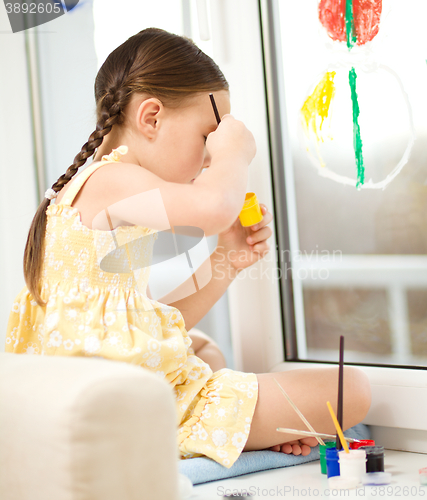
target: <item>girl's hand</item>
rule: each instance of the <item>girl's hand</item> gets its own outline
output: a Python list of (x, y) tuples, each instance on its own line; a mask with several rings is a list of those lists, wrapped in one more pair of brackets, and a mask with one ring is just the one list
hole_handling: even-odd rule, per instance
[(222, 253), (230, 264), (238, 271), (245, 269), (264, 257), (268, 252), (270, 247), (266, 240), (272, 236), (272, 229), (266, 225), (272, 221), (273, 217), (264, 204), (259, 204), (263, 215), (263, 220), (254, 226), (243, 227), (238, 217), (231, 227), (218, 235), (218, 242), (216, 251)]
[(254, 136), (246, 127), (243, 122), (236, 120), (232, 115), (228, 114), (223, 116), (221, 121), (216, 130), (208, 135), (206, 143), (206, 147), (212, 158), (222, 155), (229, 157), (232, 155), (237, 155), (242, 156), (249, 165), (256, 153), (256, 146)]

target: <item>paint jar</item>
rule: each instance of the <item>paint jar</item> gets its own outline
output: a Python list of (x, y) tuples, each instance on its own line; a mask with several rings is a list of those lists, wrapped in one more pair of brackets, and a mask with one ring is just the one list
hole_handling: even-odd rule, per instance
[(373, 472), (371, 473), (365, 473), (362, 477), (362, 484), (365, 485), (377, 486), (380, 485), (386, 485), (391, 483), (391, 479), (392, 477), (391, 473), (383, 472)]
[(375, 446), (375, 440), (365, 439), (363, 440), (358, 441), (360, 442), (354, 442), (349, 444), (350, 449), (357, 449), (363, 446)]
[(362, 475), (366, 473), (366, 454), (365, 450), (359, 449), (357, 450), (350, 450), (348, 454), (345, 450), (343, 450), (338, 452), (339, 459), (340, 475), (343, 477), (353, 477), (357, 478), (358, 482), (361, 482)]
[(423, 485), (427, 486), (427, 467), (425, 468), (423, 468), (419, 469), (419, 472), (420, 484)]
[(359, 484), (358, 478), (352, 477), (335, 476), (328, 479), (328, 485), (330, 490), (346, 490), (356, 488)]
[(327, 476), (328, 478), (341, 475), (340, 474), (340, 466), (338, 460), (338, 451), (335, 446), (330, 448), (326, 448), (326, 454), (327, 472)]
[(365, 446), (358, 449), (365, 449), (367, 459), (366, 466), (366, 473), (377, 472), (384, 472), (384, 446)]
[(324, 443), (326, 444), (324, 445), (319, 445), (319, 453), (320, 459), (321, 473), (323, 474), (327, 474), (326, 452), (326, 449), (329, 448), (336, 447), (336, 442), (334, 441), (328, 441)]
[(248, 227), (256, 224), (262, 221), (263, 217), (262, 212), (255, 193), (251, 192), (250, 193), (246, 193), (245, 200), (243, 207), (239, 215), (240, 222), (243, 227)]

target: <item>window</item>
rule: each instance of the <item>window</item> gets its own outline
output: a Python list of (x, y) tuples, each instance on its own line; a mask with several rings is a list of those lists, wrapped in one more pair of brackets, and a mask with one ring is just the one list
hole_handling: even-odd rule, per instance
[(287, 347), (286, 358), (290, 360), (333, 361), (338, 359), (339, 335), (345, 335), (345, 361), (363, 364), (409, 366), (427, 366), (427, 147), (425, 126), (427, 75), (426, 61), (427, 47), (420, 22), (427, 13), (427, 7), (422, 0), (415, 0), (409, 4), (376, 1), (374, 10), (362, 12), (359, 2), (354, 1), (353, 24), (357, 39), (352, 48), (345, 38), (346, 12), (338, 9), (340, 2), (278, 0), (266, 3), (265, 15), (276, 9), (275, 34), (269, 45), (265, 40), (273, 34), (264, 32), (264, 39), (273, 68), (270, 75), (276, 85), (268, 94), (270, 105), (279, 108), (279, 114), (270, 117), (271, 133), (277, 156), (273, 183), (277, 209), (286, 214), (286, 224), (278, 226), (281, 270), (285, 279), (281, 280), (282, 301), (289, 314), (285, 318)]
[[(307, 321), (311, 305), (337, 302), (329, 311), (343, 313), (336, 305), (342, 301), (345, 305), (365, 302), (365, 311), (369, 310), (370, 302), (376, 300), (388, 314), (384, 323), (404, 312), (405, 320), (393, 328), (398, 337), (388, 339), (389, 345), (394, 341), (408, 344), (408, 336), (401, 335), (415, 327), (422, 328), (425, 306), (416, 304), (425, 289), (425, 249), (417, 241), (425, 241), (425, 223), (421, 231), (393, 239), (401, 245), (393, 251), (385, 250), (373, 236), (387, 233), (387, 224), (378, 228), (374, 223), (374, 207), (403, 208), (402, 201), (386, 204), (385, 192), (399, 193), (407, 189), (410, 180), (416, 183), (420, 192), (425, 193), (426, 166), (423, 116), (426, 100), (413, 75), (425, 80), (425, 43), (418, 36), (417, 21), (423, 19), (424, 6), (420, 1), (406, 5), (384, 3), (384, 8), (399, 7), (399, 11), (389, 15), (389, 57), (395, 57), (393, 61), (381, 59), (381, 63), (391, 65), (401, 80), (409, 96), (415, 133), (418, 137), (411, 149), (410, 159), (384, 191), (356, 190), (355, 186), (344, 186), (331, 179), (319, 176), (307, 157), (305, 139), (298, 137), (299, 111), (327, 71), (330, 60), (320, 51), (326, 49), (319, 40), (313, 42), (313, 35), (327, 37), (318, 23), (317, 1), (293, 2), (282, 0), (258, 0), (267, 100), (271, 166), (272, 170), (271, 188), (274, 198), (277, 240), (276, 262), (279, 270), (295, 266), (292, 272), (278, 278), (279, 293), (275, 295), (274, 284), (269, 287), (260, 282), (247, 300), (253, 307), (259, 297), (267, 297), (258, 322), (256, 317), (252, 329), (246, 321), (250, 334), (241, 340), (243, 367), (249, 368), (245, 361), (249, 354), (265, 369), (272, 371), (314, 367), (338, 361), (337, 345), (322, 352), (311, 341), (313, 332), (308, 330), (319, 323)], [(424, 418), (427, 381), (424, 358), (414, 357), (414, 348), (404, 361), (399, 347), (395, 358), (389, 353), (379, 353), (368, 360), (362, 349), (345, 352), (345, 362), (357, 363), (370, 379), (372, 391), (372, 405), (364, 423), (371, 425), (372, 437), (387, 448), (426, 453), (425, 438), (427, 429)], [(381, 181), (377, 167), (389, 154), (383, 147), (385, 138), (380, 135), (389, 129), (386, 123), (383, 130), (378, 124), (379, 143), (370, 133), (366, 137), (366, 168), (374, 166), (370, 176), (377, 182)], [(334, 163), (333, 148), (326, 141), (319, 146), (320, 152), (333, 168), (342, 167), (345, 175), (355, 177), (352, 136)], [(330, 286), (316, 287), (304, 273), (292, 280), (298, 270), (319, 272), (323, 265), (315, 267), (309, 260), (309, 255), (316, 255), (316, 243), (321, 258), (321, 250), (327, 249)], [(403, 121), (397, 125), (398, 132), (387, 139), (391, 149), (401, 147), (395, 163), (381, 166), (386, 177), (399, 162), (412, 139), (406, 107), (406, 129)], [(366, 204), (373, 192), (380, 196), (369, 212), (362, 202), (356, 207), (354, 200), (358, 194)], [(364, 216), (352, 229), (347, 222), (353, 217), (349, 207), (361, 209)], [(400, 21), (405, 27), (410, 20), (412, 27), (405, 38), (393, 38)], [(391, 271), (401, 295), (387, 289)], [(364, 93), (376, 87), (360, 84), (360, 110)], [(279, 343), (277, 309), (281, 315), (283, 343)], [(334, 108), (331, 119), (345, 112), (344, 104)], [(400, 91), (400, 113), (401, 117), (406, 105), (404, 93)], [(234, 339), (242, 339), (245, 332), (235, 326)], [(412, 220), (424, 215), (421, 209), (411, 211)], [(311, 63), (314, 67), (309, 80), (298, 72), (306, 73)], [(377, 101), (368, 110), (377, 109), (384, 96), (380, 94)], [(337, 128), (335, 138), (342, 138), (348, 124), (341, 130)], [(373, 129), (360, 120), (360, 131)], [(317, 155), (316, 144), (311, 143), (311, 155)], [(327, 180), (330, 184), (325, 198), (321, 186), (327, 186)], [(363, 262), (373, 264), (371, 268), (361, 270)], [(386, 97), (391, 91), (391, 85), (382, 91)], [(415, 199), (407, 195), (401, 198), (407, 202)], [(351, 270), (353, 281), (345, 282)], [(408, 77), (402, 69), (402, 64), (412, 76)], [(333, 137), (334, 129), (324, 127)], [(288, 32), (283, 34), (283, 27), (290, 25)], [(347, 223), (339, 225), (341, 215)], [(344, 195), (338, 196), (339, 190), (345, 188)], [(318, 292), (317, 298), (309, 295), (314, 291)], [(389, 219), (394, 224), (396, 218), (393, 214)], [(327, 230), (323, 235), (321, 221)], [(406, 287), (405, 300), (400, 300)], [(301, 31), (295, 35), (294, 26)]]

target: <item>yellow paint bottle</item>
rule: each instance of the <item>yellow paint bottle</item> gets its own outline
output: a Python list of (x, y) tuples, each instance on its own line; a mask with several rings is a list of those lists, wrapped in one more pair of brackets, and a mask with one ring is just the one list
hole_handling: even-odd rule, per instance
[(251, 192), (250, 193), (246, 193), (245, 200), (243, 207), (239, 215), (240, 222), (243, 227), (248, 227), (256, 224), (263, 220), (263, 217), (261, 209), (255, 193)]

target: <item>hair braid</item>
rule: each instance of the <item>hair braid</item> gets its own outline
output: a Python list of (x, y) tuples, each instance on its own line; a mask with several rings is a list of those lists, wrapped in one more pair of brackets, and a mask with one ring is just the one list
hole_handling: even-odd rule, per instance
[[(74, 159), (73, 163), (61, 177), (52, 185), (52, 189), (57, 193), (72, 179), (79, 169), (102, 143), (104, 138), (111, 130), (114, 125), (123, 123), (123, 115), (122, 111), (126, 105), (129, 93), (121, 91), (117, 92), (111, 91), (106, 93), (99, 105), (99, 119), (97, 123), (96, 128)], [(46, 304), (41, 297), (41, 291), (37, 288), (40, 281), (42, 270), (42, 266), (36, 264), (44, 251), (44, 237), (47, 219), (46, 210), (50, 203), (50, 199), (44, 198), (39, 206), (29, 231), (27, 242), (24, 254), (24, 275), (29, 291), (40, 306), (45, 306)], [(122, 102), (115, 100), (122, 98)]]
[(117, 92), (111, 91), (106, 94), (100, 103), (99, 108), (99, 113), (100, 117), (96, 125), (96, 129), (90, 136), (87, 142), (83, 146), (80, 151), (73, 160), (73, 164), (67, 169), (66, 173), (62, 175), (52, 187), (54, 191), (59, 192), (63, 186), (67, 184), (77, 172), (80, 167), (85, 164), (88, 158), (94, 154), (95, 149), (102, 144), (104, 136), (107, 135), (115, 124), (120, 125), (123, 121), (123, 115), (122, 111), (128, 102), (122, 102), (126, 101), (127, 93), (122, 97), (124, 93), (122, 88), (122, 92)]

